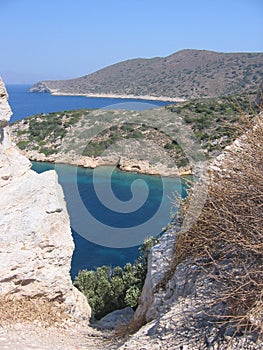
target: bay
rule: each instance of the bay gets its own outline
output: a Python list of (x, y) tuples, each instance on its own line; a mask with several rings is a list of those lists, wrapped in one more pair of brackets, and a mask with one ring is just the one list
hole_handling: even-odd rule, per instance
[[(147, 220), (153, 220), (153, 226), (155, 232), (145, 231), (140, 232), (140, 237), (141, 241), (136, 244), (137, 240), (134, 241), (134, 245), (126, 247), (110, 247), (103, 243), (103, 232), (91, 232), (92, 240), (89, 240), (89, 235), (85, 235), (79, 231), (72, 225), (72, 232), (75, 245), (75, 250), (73, 255), (71, 273), (73, 280), (79, 270), (86, 269), (95, 269), (99, 266), (103, 265), (112, 266), (123, 266), (128, 262), (133, 263), (138, 256), (138, 249), (143, 239), (161, 232), (161, 228), (166, 227), (169, 223), (171, 219), (171, 209), (174, 214), (176, 211), (171, 202), (174, 197), (175, 191), (180, 191), (182, 197), (186, 196), (185, 185), (180, 178), (165, 178), (166, 196), (163, 191), (164, 181), (161, 177), (144, 175), (133, 173), (127, 173), (114, 170), (111, 175), (111, 183), (114, 195), (124, 203), (132, 197), (131, 188), (132, 184), (136, 184), (135, 180), (140, 180), (144, 182), (148, 188), (149, 192), (148, 198), (142, 206), (138, 210), (126, 214), (115, 212), (113, 208), (107, 208), (100, 200), (94, 190), (94, 170), (90, 169), (79, 168), (72, 166), (57, 164), (33, 162), (33, 169), (39, 173), (48, 170), (55, 169), (58, 174), (60, 184), (62, 185), (71, 221), (71, 224), (75, 219), (79, 220), (79, 207), (72, 202), (72, 187), (76, 179), (77, 173), (77, 186), (82, 201), (87, 211), (99, 221), (106, 225), (123, 229), (129, 227), (136, 230), (142, 222), (147, 222)], [(106, 173), (112, 170), (107, 167), (101, 167), (96, 179), (102, 187), (107, 181)], [(162, 207), (161, 215), (155, 215), (161, 205)], [(125, 240), (121, 245), (125, 244)]]
[(90, 98), (83, 96), (55, 96), (48, 93), (30, 93), (29, 91), (30, 85), (8, 85), (6, 86), (9, 96), (9, 101), (13, 114), (10, 121), (11, 123), (26, 117), (41, 113), (47, 113), (68, 110), (72, 110), (85, 108), (90, 109), (103, 108), (133, 110), (143, 110), (163, 106), (172, 103), (168, 102), (147, 100), (128, 99), (106, 98)]
[[(54, 168), (58, 174), (59, 181), (63, 188), (70, 216), (72, 233), (75, 245), (75, 249), (72, 260), (71, 275), (73, 279), (81, 269), (95, 269), (99, 266), (105, 265), (114, 267), (118, 265), (123, 267), (127, 262), (133, 263), (138, 256), (138, 249), (145, 238), (154, 235), (158, 235), (171, 219), (170, 212), (172, 206), (171, 200), (175, 191), (181, 192), (181, 196), (185, 196), (185, 185), (180, 179), (166, 178), (164, 191), (164, 185), (161, 177), (151, 176), (120, 172), (115, 169), (111, 175), (111, 186), (115, 197), (125, 205), (132, 197), (132, 187), (137, 194), (145, 191), (145, 185), (149, 193), (147, 199), (140, 209), (124, 213), (108, 207), (102, 203), (94, 187), (94, 170), (75, 167), (67, 165), (33, 162), (33, 169), (39, 173)], [(13, 114), (10, 122), (41, 113), (45, 113), (86, 108), (88, 109), (101, 108), (135, 110), (142, 110), (159, 107), (168, 104), (168, 102), (128, 99), (90, 98), (79, 96), (56, 96), (46, 93), (29, 93), (30, 85), (6, 85), (9, 96), (9, 101)], [(108, 233), (89, 224), (85, 224), (86, 216), (90, 216), (105, 227), (113, 228), (124, 233), (117, 242), (111, 242)], [(101, 187), (103, 192), (105, 186), (109, 186), (107, 173), (112, 170), (107, 167), (100, 167), (96, 174), (97, 191)], [(76, 183), (79, 196), (87, 215), (82, 215), (78, 205), (74, 201), (74, 194)], [(83, 231), (85, 225), (90, 227), (88, 233)], [(138, 236), (138, 228), (143, 227)], [(126, 234), (130, 227), (129, 236)], [(148, 222), (152, 224), (147, 226)]]

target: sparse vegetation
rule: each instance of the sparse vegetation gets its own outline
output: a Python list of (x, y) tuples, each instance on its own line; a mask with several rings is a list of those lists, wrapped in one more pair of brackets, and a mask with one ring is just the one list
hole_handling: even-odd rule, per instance
[(7, 325), (9, 326), (19, 322), (23, 323), (38, 322), (44, 327), (48, 327), (60, 324), (64, 322), (67, 318), (66, 314), (63, 310), (63, 305), (56, 301), (45, 300), (44, 298), (18, 298), (14, 295), (10, 295), (8, 296), (2, 296), (0, 299), (0, 326), (3, 327)]
[(262, 53), (221, 53), (202, 50), (183, 50), (175, 53), (168, 58), (155, 58), (154, 60), (142, 59), (137, 59), (125, 61), (103, 69), (87, 76), (75, 79), (59, 81), (48, 81), (42, 82), (33, 86), (33, 91), (38, 91), (39, 87), (43, 87), (43, 83), (48, 88), (54, 89), (63, 93), (80, 94), (112, 94), (123, 95), (132, 94), (136, 96), (143, 96), (147, 95), (156, 96), (180, 97), (190, 99), (195, 98), (214, 97), (247, 91), (257, 85), (262, 78)]
[(181, 117), (187, 125), (191, 126), (197, 139), (199, 140), (203, 148), (207, 151), (209, 155), (214, 156), (219, 155), (222, 150), (231, 142), (244, 132), (244, 128), (246, 124), (242, 114), (252, 118), (255, 112), (258, 112), (258, 108), (253, 101), (255, 100), (256, 95), (256, 91), (255, 91), (244, 94), (232, 95), (215, 99), (216, 98), (197, 99), (182, 103), (165, 107), (167, 109)]
[[(218, 287), (213, 303), (224, 303), (226, 312), (222, 316), (218, 315), (218, 320), (222, 325), (231, 324), (237, 330), (234, 332), (256, 332), (263, 337), (263, 221), (262, 217), (263, 197), (263, 126), (261, 116), (257, 116), (252, 122), (247, 121), (249, 129), (242, 140), (242, 144), (240, 152), (231, 151), (228, 157), (223, 160), (223, 173), (214, 172), (208, 191), (208, 196), (201, 214), (195, 224), (186, 232), (180, 234), (176, 242), (173, 269), (187, 258), (190, 258), (209, 273)], [(183, 203), (182, 212), (187, 213), (189, 198)]]
[(26, 149), (27, 145), (28, 147), (29, 141), (19, 141), (17, 144), (18, 147), (22, 150)]
[[(144, 140), (154, 143), (172, 159), (179, 168), (186, 168), (190, 166), (186, 155), (180, 145), (162, 130), (152, 124), (151, 119), (162, 122), (162, 114), (171, 113), (170, 121), (174, 126), (179, 119), (190, 126), (204, 151), (207, 157), (216, 156), (231, 142), (243, 132), (241, 127), (244, 123), (239, 111), (244, 110), (248, 117), (257, 106), (251, 106), (251, 101), (255, 99), (256, 91), (243, 95), (235, 95), (214, 99), (197, 99), (161, 108), (153, 115), (147, 111), (143, 112), (123, 111), (94, 110), (66, 111), (53, 113), (46, 115), (38, 115), (18, 122), (11, 126), (14, 140), (23, 151), (37, 150), (47, 157), (71, 151), (75, 152), (75, 160), (78, 155), (93, 157), (100, 157), (110, 148), (114, 145), (115, 158), (118, 159), (118, 141), (127, 139)], [(62, 142), (70, 131), (70, 140), (65, 148), (61, 149)], [(130, 146), (128, 157), (136, 159)], [(122, 122), (122, 117), (129, 116), (130, 122)]]

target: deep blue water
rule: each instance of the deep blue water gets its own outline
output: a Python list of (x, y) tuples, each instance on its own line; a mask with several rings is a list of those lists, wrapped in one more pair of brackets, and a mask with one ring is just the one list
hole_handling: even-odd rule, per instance
[[(112, 189), (116, 197), (125, 202), (131, 198), (131, 184), (138, 179), (144, 182), (149, 191), (148, 197), (144, 204), (136, 211), (129, 213), (116, 213), (114, 207), (109, 209), (99, 200), (94, 189), (94, 181), (98, 182), (100, 186), (107, 185), (107, 172), (112, 169), (108, 167), (100, 167), (95, 179), (93, 178), (94, 170), (65, 165), (56, 165), (48, 163), (33, 162), (33, 169), (40, 172), (55, 168), (59, 177), (59, 181), (63, 188), (71, 221), (72, 232), (75, 243), (75, 251), (73, 257), (71, 275), (74, 278), (80, 269), (94, 269), (99, 266), (103, 265), (114, 266), (118, 265), (123, 266), (128, 262), (132, 262), (138, 257), (138, 248), (145, 238), (151, 235), (157, 236), (161, 231), (163, 227), (166, 227), (170, 220), (172, 204), (173, 193), (177, 190), (181, 191), (183, 197), (186, 195), (184, 186), (180, 179), (168, 178), (163, 179), (159, 177), (120, 172), (117, 170), (113, 171), (111, 178)], [(74, 182), (77, 182), (77, 188), (80, 195), (81, 205), (83, 204), (87, 210), (86, 215), (91, 215), (95, 217), (98, 222), (102, 222), (105, 227), (107, 226), (120, 231), (120, 235), (117, 242), (108, 238), (108, 233), (93, 225), (89, 222), (83, 226), (78, 226), (79, 221), (86, 219), (81, 214), (81, 209), (79, 204), (72, 200), (72, 189), (74, 186)], [(146, 226), (141, 229), (139, 225), (146, 222)], [(125, 232), (126, 228), (131, 228), (131, 232)], [(141, 189), (142, 183), (135, 184)], [(134, 233), (134, 237), (130, 238)]]
[(11, 122), (40, 113), (46, 113), (53, 112), (86, 108), (88, 109), (103, 108), (134, 110), (142, 110), (167, 105), (169, 102), (153, 101), (146, 100), (126, 99), (98, 98), (89, 98), (82, 96), (54, 96), (48, 93), (30, 93), (29, 91), (30, 85), (7, 85), (7, 89), (9, 96), (9, 103), (12, 109), (13, 113), (11, 120)]
[[(68, 208), (75, 247), (71, 271), (72, 279), (82, 269), (94, 269), (99, 266), (104, 265), (114, 266), (118, 265), (123, 266), (128, 262), (134, 262), (138, 255), (138, 249), (145, 238), (151, 235), (157, 236), (170, 221), (171, 199), (175, 191), (181, 191), (183, 196), (185, 196), (184, 186), (179, 179), (165, 178), (120, 172), (115, 170), (110, 177), (110, 185), (108, 174), (111, 169), (107, 167), (101, 167), (93, 170), (64, 165), (56, 165), (48, 163), (39, 163), (33, 162), (33, 169), (40, 172), (55, 168), (59, 177), (59, 181), (63, 188)], [(28, 93), (29, 85), (8, 85), (9, 100), (13, 113), (11, 122), (34, 114), (85, 108), (115, 108), (140, 110), (152, 108), (168, 104), (164, 102), (127, 99), (90, 98), (75, 96), (55, 96), (45, 93)], [(106, 189), (111, 187), (115, 200), (110, 200), (111, 196)], [(135, 202), (131, 200), (134, 193)]]

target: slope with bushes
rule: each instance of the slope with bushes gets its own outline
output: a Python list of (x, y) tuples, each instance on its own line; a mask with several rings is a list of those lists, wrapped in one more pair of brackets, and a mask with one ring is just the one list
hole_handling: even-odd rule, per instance
[[(121, 154), (118, 150), (118, 144), (123, 153), (122, 140), (133, 140), (151, 142), (155, 144), (156, 160), (163, 159), (164, 154), (176, 163), (178, 168), (185, 168), (190, 167), (187, 157), (179, 143), (167, 133), (154, 125), (161, 125), (164, 117), (176, 127), (190, 127), (207, 158), (216, 156), (239, 135), (243, 132), (241, 126), (245, 124), (240, 112), (242, 110), (249, 116), (256, 107), (251, 105), (256, 95), (256, 91), (244, 94), (210, 99), (198, 99), (147, 111), (137, 112), (132, 111), (86, 110), (67, 111), (38, 115), (21, 120), (11, 125), (14, 140), (20, 149), (32, 160), (60, 162), (83, 165), (83, 157), (102, 158), (99, 164), (116, 164)], [(138, 159), (138, 153), (136, 149), (131, 148), (132, 142), (128, 142), (129, 146), (125, 156), (130, 159)], [(110, 150), (108, 155), (106, 150)]]
[(165, 57), (158, 57), (150, 59), (136, 59), (124, 61), (104, 68), (91, 74), (79, 78), (68, 80), (46, 81), (37, 83), (30, 89), (32, 91), (57, 93), (62, 94), (84, 94), (98, 96), (102, 94), (111, 95), (131, 95), (143, 97), (151, 96), (157, 98), (157, 97), (176, 98), (187, 98), (214, 97), (236, 93), (246, 92), (254, 86), (259, 84), (262, 77), (263, 57), (263, 53), (225, 53), (202, 50), (193, 50), (189, 49), (176, 52), (169, 56)]

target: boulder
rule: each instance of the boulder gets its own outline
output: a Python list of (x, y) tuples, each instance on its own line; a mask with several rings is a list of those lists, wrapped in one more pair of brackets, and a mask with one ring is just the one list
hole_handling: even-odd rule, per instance
[(122, 326), (127, 326), (130, 322), (134, 314), (134, 310), (130, 307), (126, 307), (126, 308), (119, 310), (114, 311), (110, 313), (105, 316), (100, 320), (93, 325), (95, 327), (104, 330), (111, 330), (116, 329)]

